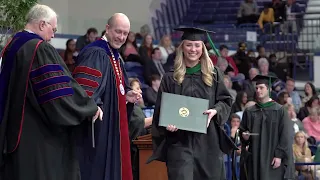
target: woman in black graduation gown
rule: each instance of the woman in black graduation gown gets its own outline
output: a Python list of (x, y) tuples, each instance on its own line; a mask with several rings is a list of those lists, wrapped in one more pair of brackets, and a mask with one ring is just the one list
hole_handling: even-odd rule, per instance
[[(224, 160), (221, 148), (225, 142), (221, 137), (221, 129), (229, 116), (232, 103), (232, 99), (223, 82), (223, 74), (216, 68), (213, 65), (203, 42), (200, 35), (206, 31), (193, 28), (181, 28), (176, 30), (184, 31), (181, 43), (177, 50), (177, 54), (175, 60), (174, 70), (165, 74), (162, 80), (159, 91), (153, 118), (152, 131), (153, 147), (154, 153), (150, 160), (156, 160), (166, 162), (168, 177), (169, 180), (225, 180)], [(207, 134), (202, 134), (176, 129), (174, 125), (169, 125), (167, 128), (159, 126), (159, 119), (161, 99), (162, 92), (172, 93), (199, 98), (209, 99), (209, 110), (204, 109), (204, 114), (208, 114), (208, 125)]]

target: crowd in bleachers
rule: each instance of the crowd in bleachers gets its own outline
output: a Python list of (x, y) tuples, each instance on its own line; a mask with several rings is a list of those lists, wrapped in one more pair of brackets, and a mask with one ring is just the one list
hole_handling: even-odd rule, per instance
[[(267, 50), (284, 51), (292, 51), (296, 50), (296, 46), (299, 34), (305, 26), (303, 18), (306, 10), (306, 0), (253, 0), (218, 0), (214, 1), (204, 0), (193, 0), (185, 16), (181, 23), (183, 25), (201, 27), (215, 31), (216, 33), (212, 38), (219, 45), (225, 44), (232, 48), (237, 48), (237, 42), (248, 40), (247, 39), (246, 31), (256, 31), (258, 35), (257, 39)], [(159, 29), (160, 36), (164, 34)]]

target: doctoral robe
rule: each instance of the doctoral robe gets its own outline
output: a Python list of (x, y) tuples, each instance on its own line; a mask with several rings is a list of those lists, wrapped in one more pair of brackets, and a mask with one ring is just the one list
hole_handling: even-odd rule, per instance
[[(262, 108), (257, 105), (247, 108), (244, 112), (241, 124), (240, 134), (245, 131), (248, 131), (252, 133), (258, 133), (258, 136), (250, 136), (249, 140), (244, 140), (240, 135), (242, 147), (240, 165), (240, 180), (273, 180), (294, 179), (294, 167), (292, 146), (293, 142), (293, 128), (292, 121), (288, 118), (288, 114), (284, 108), (284, 107), (274, 102), (271, 106)], [(275, 169), (271, 164), (274, 157), (280, 158), (282, 159), (281, 166)], [(248, 145), (248, 150), (245, 149)]]
[[(94, 125), (94, 132), (92, 132), (91, 124), (88, 123), (83, 129), (85, 135), (79, 142), (79, 156), (82, 178), (84, 180), (132, 180), (132, 173), (130, 151), (130, 145), (128, 127), (128, 117), (126, 103), (126, 98), (125, 94), (130, 89), (127, 83), (127, 76), (117, 50), (110, 48), (105, 40), (101, 39), (88, 45), (78, 54), (77, 65), (73, 73), (75, 79), (96, 102), (104, 112), (103, 117), (103, 121), (97, 121)], [(120, 81), (116, 69), (116, 65), (122, 72), (122, 84), (125, 88), (125, 92), (123, 95), (120, 91)], [(111, 51), (113, 52), (116, 62), (113, 61)]]
[[(232, 103), (232, 98), (230, 95), (223, 82), (223, 75), (219, 70), (215, 68), (214, 71), (215, 72), (212, 87), (207, 86), (202, 79), (202, 74), (200, 70), (190, 74), (186, 74), (181, 86), (173, 79), (173, 72), (166, 73), (163, 77), (158, 93), (152, 125), (153, 155), (150, 160), (157, 160), (165, 162), (167, 167), (169, 180), (225, 180), (225, 173), (223, 153), (220, 148), (219, 144), (225, 142), (220, 142), (220, 136), (219, 129), (226, 122), (229, 115)], [(206, 134), (197, 133), (181, 130), (174, 132), (167, 131), (165, 127), (159, 127), (159, 117), (161, 109), (161, 100), (162, 92), (164, 92), (205, 99), (209, 99), (209, 109), (216, 109), (217, 113), (212, 120), (209, 126)]]
[(2, 179), (9, 180), (80, 180), (80, 174), (78, 162), (76, 157), (75, 134), (78, 125), (86, 121), (94, 116), (97, 110), (97, 104), (92, 100), (72, 77), (62, 59), (53, 46), (44, 41), (38, 35), (23, 31), (14, 36), (12, 41), (6, 46), (3, 55), (2, 71), (0, 75), (0, 143), (0, 149), (2, 153), (0, 157)]

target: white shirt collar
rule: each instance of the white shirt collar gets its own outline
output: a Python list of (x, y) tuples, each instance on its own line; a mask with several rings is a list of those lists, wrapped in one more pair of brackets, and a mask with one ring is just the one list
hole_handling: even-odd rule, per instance
[(104, 40), (107, 42), (108, 42), (108, 40), (106, 36), (105, 35), (101, 38)]
[(24, 29), (24, 31), (28, 31), (27, 32), (35, 34), (34, 32), (28, 29)]

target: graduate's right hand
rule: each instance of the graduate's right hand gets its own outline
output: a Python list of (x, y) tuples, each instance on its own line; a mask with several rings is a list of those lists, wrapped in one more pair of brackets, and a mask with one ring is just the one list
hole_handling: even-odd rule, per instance
[(249, 140), (250, 135), (248, 131), (244, 132), (242, 134), (243, 139), (247, 141), (248, 140)]
[(166, 129), (171, 132), (174, 132), (178, 130), (176, 127), (177, 126), (172, 125), (168, 125)]

